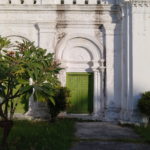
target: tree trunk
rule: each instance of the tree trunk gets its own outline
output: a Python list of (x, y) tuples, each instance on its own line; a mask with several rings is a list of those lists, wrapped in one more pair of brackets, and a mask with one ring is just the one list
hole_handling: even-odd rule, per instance
[(0, 150), (2, 149), (3, 150), (7, 150), (8, 149), (7, 140), (10, 132), (13, 126), (13, 121), (7, 120), (3, 120), (5, 121), (0, 121), (0, 126), (3, 130), (3, 135), (2, 139), (1, 148)]

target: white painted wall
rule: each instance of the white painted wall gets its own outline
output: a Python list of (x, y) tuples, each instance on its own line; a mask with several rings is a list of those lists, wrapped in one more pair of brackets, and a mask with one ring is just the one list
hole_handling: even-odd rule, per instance
[(150, 91), (150, 71), (149, 67), (150, 63), (150, 7), (144, 5), (143, 7), (137, 6), (138, 7), (133, 6), (133, 25), (132, 29), (133, 35), (133, 46), (132, 44), (133, 50), (133, 91), (133, 96), (135, 100), (134, 105), (136, 105), (136, 100), (140, 97), (141, 93), (146, 91)]
[(150, 90), (150, 78), (149, 80), (150, 72), (148, 68), (150, 64), (150, 60), (149, 58), (150, 54), (149, 50), (150, 46), (150, 28), (149, 30), (150, 22), (150, 1), (146, 1), (140, 0), (138, 1), (133, 0), (129, 1), (126, 1), (122, 10), (122, 100), (121, 105), (122, 109), (121, 118), (122, 120), (131, 121), (136, 121), (134, 122), (142, 121), (141, 115), (138, 110), (137, 106), (138, 100), (143, 92), (148, 91)]
[[(150, 64), (150, 50), (149, 52), (150, 44), (150, 2), (141, 0), (137, 1), (131, 0), (127, 0), (123, 2), (123, 0), (100, 0), (101, 5), (97, 5), (98, 1), (96, 0), (88, 0), (89, 4), (85, 5), (85, 0), (76, 0), (76, 5), (72, 5), (73, 0), (66, 0), (63, 2), (67, 5), (61, 5), (61, 0), (37, 0), (33, 6), (33, 0), (26, 0), (24, 4), (21, 4), (19, 0), (12, 0), (12, 4), (8, 4), (8, 0), (0, 0), (0, 32), (2, 36), (7, 36), (14, 41), (23, 38), (34, 41), (36, 45), (45, 48), (50, 52), (54, 52), (56, 55), (56, 59), (59, 59), (65, 69), (60, 75), (60, 79), (65, 86), (65, 77), (66, 72), (78, 72), (93, 71), (95, 76), (94, 97), (94, 108), (93, 117), (97, 119), (112, 121), (111, 120), (138, 121), (140, 121), (135, 111), (137, 102), (141, 92), (150, 90), (150, 71), (148, 68)], [(30, 109), (32, 116), (33, 114), (33, 108)], [(119, 6), (114, 4), (122, 4)]]

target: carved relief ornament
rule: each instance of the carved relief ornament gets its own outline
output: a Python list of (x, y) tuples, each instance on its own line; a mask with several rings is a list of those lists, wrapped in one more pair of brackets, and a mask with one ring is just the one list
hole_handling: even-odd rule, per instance
[(150, 7), (150, 0), (124, 0), (124, 2), (129, 2), (130, 3), (135, 7)]

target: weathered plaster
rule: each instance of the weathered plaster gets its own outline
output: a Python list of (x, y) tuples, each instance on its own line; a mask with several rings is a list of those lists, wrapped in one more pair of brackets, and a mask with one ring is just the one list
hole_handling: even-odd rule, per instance
[[(149, 56), (150, 22), (150, 0), (87, 0), (89, 1), (81, 0), (64, 0), (64, 5), (62, 0), (26, 0), (22, 4), (20, 0), (11, 0), (11, 5), (8, 0), (0, 0), (0, 32), (2, 36), (8, 36), (12, 41), (19, 40), (23, 38), (34, 41), (36, 45), (45, 48), (50, 52), (55, 53), (55, 58), (61, 63), (64, 70), (62, 70), (59, 76), (62, 85), (65, 86), (66, 82), (66, 72), (94, 72), (94, 95), (93, 99), (94, 109), (92, 116), (93, 119), (97, 119), (109, 121), (114, 121), (119, 120), (132, 122), (143, 121), (137, 110), (137, 101), (141, 93), (150, 89), (149, 78), (150, 72), (146, 66), (150, 65)], [(47, 108), (43, 104), (35, 103), (31, 99), (28, 115), (31, 115), (35, 117), (47, 116), (49, 117)]]

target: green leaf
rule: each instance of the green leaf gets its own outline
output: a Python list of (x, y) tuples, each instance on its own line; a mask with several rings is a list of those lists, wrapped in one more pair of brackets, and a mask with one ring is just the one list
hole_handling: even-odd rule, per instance
[(49, 98), (53, 105), (55, 105), (55, 99), (52, 97)]
[(29, 81), (22, 78), (19, 78), (18, 81), (20, 84), (29, 84)]
[(32, 93), (33, 89), (33, 86), (31, 85), (27, 85), (19, 89), (20, 93), (22, 94), (27, 92)]

